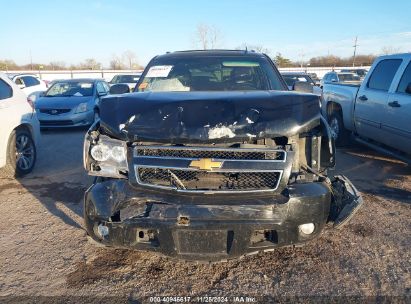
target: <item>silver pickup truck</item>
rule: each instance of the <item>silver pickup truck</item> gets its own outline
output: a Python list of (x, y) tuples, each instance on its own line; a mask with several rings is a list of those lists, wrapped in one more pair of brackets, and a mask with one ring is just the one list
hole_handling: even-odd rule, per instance
[(341, 146), (347, 143), (351, 133), (355, 135), (357, 140), (379, 150), (402, 157), (409, 161), (411, 153), (411, 53), (378, 57), (374, 62), (370, 70), (361, 85), (355, 85), (336, 83), (325, 83), (323, 89), (322, 112), (328, 121), (337, 144)]

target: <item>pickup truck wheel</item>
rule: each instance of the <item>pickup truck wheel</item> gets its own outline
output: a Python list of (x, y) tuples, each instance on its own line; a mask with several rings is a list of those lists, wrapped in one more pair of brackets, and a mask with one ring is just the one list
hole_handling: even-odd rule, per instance
[(8, 144), (7, 151), (7, 161), (6, 165), (0, 172), (0, 176), (7, 177), (21, 177), (29, 173), (33, 170), (36, 160), (36, 148), (33, 140), (31, 135), (29, 131), (22, 129), (16, 129), (11, 133)]
[(329, 118), (329, 123), (331, 131), (331, 134), (334, 139), (337, 146), (344, 146), (348, 144), (349, 138), (350, 133), (349, 132), (344, 126), (342, 117), (340, 113), (336, 112), (334, 112)]

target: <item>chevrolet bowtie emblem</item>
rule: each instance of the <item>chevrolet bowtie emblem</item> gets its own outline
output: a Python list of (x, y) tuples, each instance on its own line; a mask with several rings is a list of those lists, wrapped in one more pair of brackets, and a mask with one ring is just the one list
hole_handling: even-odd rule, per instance
[(221, 168), (223, 162), (215, 161), (209, 158), (202, 158), (204, 159), (195, 160), (191, 161), (190, 166), (192, 168), (197, 168), (201, 170), (205, 170), (210, 171), (214, 168)]

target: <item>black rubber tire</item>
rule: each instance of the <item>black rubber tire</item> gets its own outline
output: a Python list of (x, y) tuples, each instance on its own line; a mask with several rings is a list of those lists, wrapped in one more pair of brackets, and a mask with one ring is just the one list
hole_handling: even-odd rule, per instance
[(335, 143), (337, 147), (341, 147), (346, 146), (349, 142), (350, 137), (350, 133), (344, 126), (343, 120), (342, 116), (340, 112), (333, 112), (330, 116), (328, 122), (330, 126), (332, 134), (334, 136)]
[[(35, 145), (31, 134), (28, 130), (24, 129), (14, 129), (10, 135), (8, 143), (7, 151), (6, 166), (0, 170), (0, 176), (9, 178), (22, 177), (26, 175), (32, 171), (35, 165), (37, 153)], [(16, 139), (21, 136), (26, 136), (29, 143), (33, 149), (33, 157), (31, 165), (27, 168), (22, 168), (17, 165), (17, 161), (16, 152), (17, 152)]]

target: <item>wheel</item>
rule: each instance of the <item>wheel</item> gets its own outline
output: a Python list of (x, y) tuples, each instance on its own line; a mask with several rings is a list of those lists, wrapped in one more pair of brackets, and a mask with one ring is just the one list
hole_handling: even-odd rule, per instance
[(334, 112), (329, 118), (329, 125), (331, 130), (331, 134), (334, 139), (337, 146), (344, 146), (348, 144), (350, 132), (345, 128), (343, 123), (343, 119), (340, 113), (338, 112)]
[(30, 132), (24, 129), (15, 129), (11, 134), (9, 140), (7, 150), (7, 158), (6, 165), (1, 171), (1, 175), (7, 177), (21, 177), (29, 173), (33, 170), (36, 160), (36, 148)]

